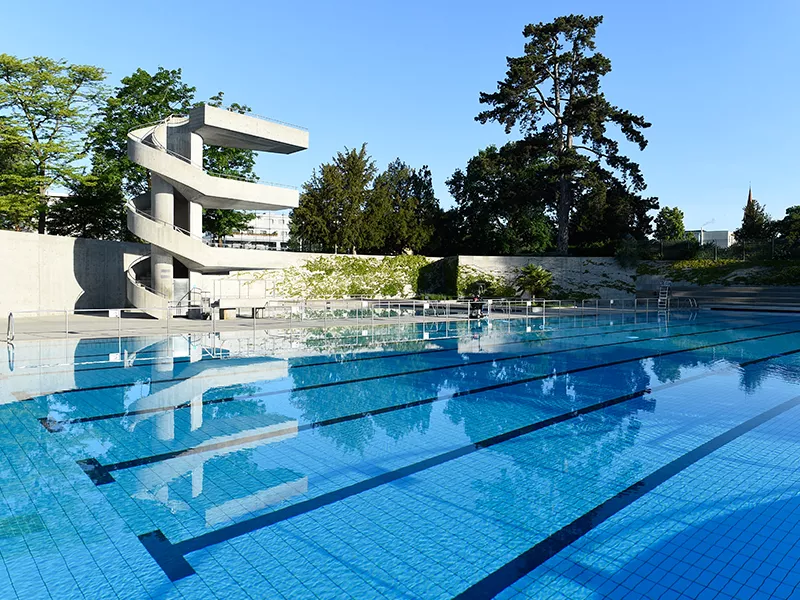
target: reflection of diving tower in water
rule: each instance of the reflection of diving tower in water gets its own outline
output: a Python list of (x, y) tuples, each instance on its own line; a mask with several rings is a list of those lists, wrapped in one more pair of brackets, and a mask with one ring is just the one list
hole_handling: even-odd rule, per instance
[(128, 204), (127, 226), (133, 233), (151, 244), (151, 254), (134, 263), (128, 271), (128, 300), (134, 307), (152, 310), (152, 316), (161, 316), (170, 303), (180, 300), (192, 290), (205, 289), (202, 275), (236, 270), (271, 268), (275, 254), (268, 251), (242, 250), (209, 247), (203, 240), (202, 209), (276, 210), (297, 207), (299, 195), (297, 190), (276, 184), (262, 184), (214, 175), (203, 170), (203, 144), (287, 154), (308, 148), (308, 132), (302, 128), (206, 105), (192, 108), (188, 117), (170, 117), (156, 124), (135, 129), (128, 134), (128, 156), (134, 162), (149, 170), (152, 189)]

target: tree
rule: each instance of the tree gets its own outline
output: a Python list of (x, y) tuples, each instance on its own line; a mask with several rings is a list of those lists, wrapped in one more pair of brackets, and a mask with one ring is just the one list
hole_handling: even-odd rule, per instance
[(313, 172), (310, 180), (304, 184), (298, 207), (292, 211), (290, 235), (296, 241), (301, 240), (305, 250), (310, 245), (316, 249), (329, 252), (350, 252), (374, 244), (374, 240), (365, 232), (363, 214), (372, 191), (372, 186), (377, 170), (363, 143), (359, 150), (345, 148), (345, 152), (338, 152), (331, 163), (325, 163)]
[(126, 197), (134, 197), (148, 191), (148, 176), (146, 170), (127, 158), (127, 134), (131, 129), (160, 121), (172, 114), (186, 114), (193, 104), (195, 89), (182, 82), (181, 69), (169, 70), (160, 67), (153, 75), (140, 68), (129, 76), (122, 78), (112, 95), (106, 99), (100, 110), (100, 119), (89, 133), (89, 145), (92, 151), (92, 165), (94, 174), (105, 173), (110, 179), (119, 181)]
[(495, 121), (503, 124), (507, 134), (517, 125), (526, 136), (524, 141), (545, 149), (550, 176), (556, 184), (556, 217), (558, 232), (558, 251), (566, 255), (569, 247), (569, 226), (575, 195), (573, 187), (579, 175), (590, 170), (592, 160), (599, 161), (616, 173), (636, 191), (643, 191), (645, 184), (638, 165), (619, 153), (619, 143), (607, 134), (609, 124), (618, 127), (626, 139), (643, 150), (647, 143), (641, 131), (651, 125), (643, 118), (612, 105), (600, 90), (600, 78), (611, 71), (611, 63), (604, 55), (595, 52), (594, 34), (604, 18), (571, 15), (557, 18), (550, 23), (531, 24), (524, 28), (523, 34), (527, 39), (524, 56), (507, 58), (508, 69), (505, 79), (499, 82), (496, 93), (480, 93), (480, 103), (491, 106), (476, 117), (479, 122)]
[(69, 195), (53, 204), (49, 212), (47, 222), (48, 231), (52, 234), (85, 238), (116, 240), (123, 239), (127, 230), (124, 209), (124, 199), (119, 182), (108, 178), (99, 179), (93, 175), (72, 184), (69, 189)]
[(35, 169), (29, 158), (25, 139), (20, 130), (11, 123), (7, 117), (0, 117), (0, 228), (17, 230), (30, 229), (35, 225), (39, 206), (38, 187), (36, 183)]
[(653, 230), (653, 217), (648, 212), (659, 208), (658, 198), (644, 196), (630, 189), (611, 172), (596, 164), (589, 177), (584, 177), (575, 201), (575, 210), (572, 216), (570, 237), (573, 246), (584, 248), (603, 248), (607, 250), (617, 246), (619, 242), (629, 236), (635, 240), (644, 240)]
[(800, 206), (791, 206), (786, 209), (786, 214), (784, 218), (776, 223), (776, 229), (783, 239), (793, 245), (800, 242)]
[[(124, 203), (126, 197), (130, 198), (146, 193), (149, 184), (147, 171), (127, 158), (127, 133), (134, 128), (160, 121), (171, 115), (184, 115), (198, 103), (194, 101), (195, 88), (183, 83), (181, 69), (170, 70), (160, 67), (153, 75), (139, 68), (132, 75), (123, 78), (111, 97), (107, 99), (101, 110), (102, 119), (94, 126), (89, 135), (89, 144), (93, 151), (92, 162), (92, 174), (96, 181), (107, 182), (97, 188), (92, 196), (97, 206), (112, 210), (124, 211), (124, 207), (113, 208), (115, 203)], [(203, 167), (214, 174), (257, 181), (254, 171), (255, 157), (253, 150), (204, 146)], [(203, 211), (203, 227), (217, 239), (247, 227), (254, 215), (231, 210), (211, 209)], [(66, 230), (82, 229), (81, 220), (69, 224), (70, 212), (65, 205), (61, 226)], [(223, 107), (224, 93), (220, 92), (208, 100), (209, 105)], [(228, 109), (242, 113), (251, 112), (249, 107), (234, 103)], [(88, 227), (85, 231), (96, 232), (100, 227)], [(125, 228), (119, 231), (120, 238), (125, 235)]]
[(254, 213), (235, 210), (219, 209), (212, 209), (203, 211), (203, 227), (204, 231), (209, 232), (217, 243), (221, 244), (222, 238), (247, 229), (250, 223), (255, 216)]
[(425, 166), (418, 170), (411, 168), (398, 158), (388, 166), (384, 172), (377, 176), (372, 192), (368, 197), (364, 212), (364, 229), (369, 250), (384, 254), (396, 254), (408, 249), (419, 254), (429, 243), (435, 233), (435, 226), (441, 210), (434, 194), (430, 170)]
[(733, 232), (737, 242), (741, 243), (771, 239), (773, 235), (773, 223), (764, 206), (754, 199), (750, 190), (748, 197), (747, 203), (743, 210), (743, 217), (741, 226)]
[(455, 228), (460, 247), (456, 250), (476, 254), (515, 254), (541, 252), (552, 244), (552, 222), (545, 212), (552, 197), (552, 189), (547, 183), (548, 167), (531, 145), (523, 142), (512, 142), (499, 149), (492, 145), (480, 152), (468, 162), (465, 172), (459, 169), (445, 182), (457, 204)]
[(663, 207), (656, 216), (655, 221), (655, 238), (661, 241), (669, 241), (684, 240), (686, 236), (684, 225), (684, 213), (678, 208)]
[(55, 184), (68, 185), (83, 178), (83, 173), (78, 161), (86, 157), (81, 137), (88, 129), (93, 115), (105, 92), (102, 82), (107, 74), (104, 70), (94, 66), (69, 64), (64, 60), (55, 60), (38, 56), (28, 59), (21, 59), (5, 54), (0, 54), (0, 108), (7, 111), (6, 118), (24, 139), (26, 158), (32, 168), (30, 174), (18, 174), (23, 188), (36, 187), (38, 200), (38, 232), (44, 234), (48, 202), (47, 191)]
[(514, 282), (518, 287), (524, 291), (528, 292), (531, 298), (547, 295), (550, 291), (553, 277), (551, 272), (536, 264), (530, 263), (519, 269)]

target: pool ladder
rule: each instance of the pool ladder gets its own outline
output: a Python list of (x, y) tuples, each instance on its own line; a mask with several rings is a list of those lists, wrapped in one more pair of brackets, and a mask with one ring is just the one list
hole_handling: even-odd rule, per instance
[(14, 318), (13, 313), (9, 313), (8, 317), (7, 330), (6, 342), (9, 344), (13, 342), (15, 338), (15, 333)]

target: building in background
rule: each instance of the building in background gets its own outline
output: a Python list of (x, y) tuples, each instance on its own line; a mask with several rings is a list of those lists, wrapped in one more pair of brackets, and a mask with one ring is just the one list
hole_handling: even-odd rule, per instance
[(251, 248), (277, 250), (286, 250), (289, 239), (290, 213), (268, 211), (256, 212), (256, 217), (250, 222), (250, 227), (246, 230), (223, 238), (223, 244), (228, 247)]
[(693, 235), (696, 240), (701, 244), (712, 243), (721, 248), (727, 248), (734, 244), (734, 239), (733, 232), (726, 230), (687, 230), (687, 233)]

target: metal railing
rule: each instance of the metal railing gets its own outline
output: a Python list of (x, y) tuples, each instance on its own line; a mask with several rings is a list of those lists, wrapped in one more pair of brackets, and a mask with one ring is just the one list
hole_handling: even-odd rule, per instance
[[(185, 296), (163, 308), (67, 309), (15, 311), (9, 315), (7, 340), (18, 338), (21, 332), (27, 338), (58, 335), (107, 337), (125, 334), (133, 336), (169, 333), (173, 331), (216, 333), (223, 330), (262, 329), (288, 327), (362, 327), (395, 324), (399, 326), (426, 323), (485, 320), (490, 330), (494, 323), (529, 318), (544, 320), (555, 316), (584, 317), (611, 317), (655, 313), (659, 312), (656, 298), (596, 300), (510, 300), (496, 299), (476, 301), (464, 299), (460, 300), (432, 301), (413, 299), (382, 299), (376, 300), (354, 299), (268, 299), (247, 307), (225, 306), (224, 300), (201, 302), (200, 309), (188, 315), (181, 304)], [(671, 298), (666, 312), (687, 310), (696, 311), (697, 307), (692, 298)], [(194, 288), (187, 294), (198, 294), (198, 289)], [(153, 291), (134, 279), (135, 284)]]
[(15, 329), (14, 314), (10, 312), (8, 316), (6, 342), (9, 344), (13, 342), (15, 338)]
[(233, 113), (240, 114), (269, 122), (294, 128), (305, 131), (309, 131), (307, 127), (302, 126), (279, 120), (248, 111), (249, 112), (242, 112), (229, 106), (214, 108), (221, 108)]

